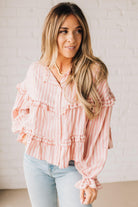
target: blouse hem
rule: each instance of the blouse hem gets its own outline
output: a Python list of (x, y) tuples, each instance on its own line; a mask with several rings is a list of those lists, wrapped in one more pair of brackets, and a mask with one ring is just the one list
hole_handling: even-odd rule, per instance
[[(41, 160), (45, 160), (50, 163), (56, 165), (60, 167), (58, 168), (67, 168), (69, 160), (73, 160), (76, 162), (81, 162), (83, 158), (84, 148), (85, 136), (82, 136), (84, 135), (78, 137), (76, 136), (72, 136), (69, 143), (61, 143), (60, 145), (57, 143), (49, 139), (40, 138), (35, 135), (31, 134), (30, 134), (24, 130), (18, 135), (17, 141), (24, 144), (26, 141), (26, 153), (29, 154), (29, 155)], [(23, 138), (26, 133), (25, 141), (24, 138)], [(62, 159), (66, 156), (66, 160)]]

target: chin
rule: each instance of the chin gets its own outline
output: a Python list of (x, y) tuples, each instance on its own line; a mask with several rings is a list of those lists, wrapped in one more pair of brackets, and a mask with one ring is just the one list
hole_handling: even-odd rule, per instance
[(76, 53), (71, 55), (67, 54), (69, 55), (64, 54), (63, 56), (66, 58), (70, 58), (69, 59), (74, 57), (76, 54)]
[(66, 58), (71, 59), (75, 56), (64, 56)]

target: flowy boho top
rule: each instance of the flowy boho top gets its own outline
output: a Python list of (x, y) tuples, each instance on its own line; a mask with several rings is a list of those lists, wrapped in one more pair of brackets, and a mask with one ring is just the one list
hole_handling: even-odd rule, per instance
[[(110, 124), (112, 108), (115, 101), (115, 98), (108, 85), (107, 79), (103, 81), (97, 86), (97, 90), (102, 101), (102, 109), (99, 115), (95, 118), (91, 120), (87, 118), (83, 107), (80, 102), (69, 102), (65, 97), (64, 92), (65, 82), (70, 72), (70, 70), (65, 73), (60, 83), (58, 81), (48, 66), (44, 66), (39, 63), (39, 61), (34, 61), (29, 67), (24, 80), (16, 85), (17, 91), (15, 102), (11, 112), (12, 126), (12, 133), (18, 133), (17, 141), (23, 143), (25, 138), (27, 143), (25, 150), (27, 154), (41, 160), (45, 160), (49, 163), (59, 166), (59, 168), (64, 168), (68, 167), (69, 161), (74, 160), (76, 168), (82, 176), (82, 179), (77, 182), (74, 186), (79, 189), (82, 189), (88, 186), (92, 188), (101, 189), (102, 187), (101, 183), (98, 181), (97, 177), (103, 168), (106, 162), (108, 149), (113, 147)], [(75, 87), (67, 89), (67, 97), (72, 100), (75, 93)]]

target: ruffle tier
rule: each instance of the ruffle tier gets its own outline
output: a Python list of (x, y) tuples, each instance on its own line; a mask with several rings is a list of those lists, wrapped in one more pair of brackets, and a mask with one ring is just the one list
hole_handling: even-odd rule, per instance
[[(26, 141), (26, 153), (36, 158), (41, 160), (45, 160), (50, 163), (56, 165), (60, 167), (58, 168), (64, 168), (68, 167), (68, 163), (70, 160), (74, 160), (76, 162), (80, 162), (83, 158), (84, 151), (84, 147), (85, 139), (86, 139), (85, 135), (79, 136), (81, 135), (69, 137), (71, 138), (66, 142), (58, 144), (55, 138), (55, 141), (52, 140), (45, 137), (40, 137), (32, 134), (31, 130), (26, 130), (24, 127), (23, 130), (18, 136), (17, 141), (23, 143)], [(24, 136), (26, 133), (26, 140), (24, 140)]]
[(110, 88), (108, 84), (107, 80), (102, 81), (97, 87), (97, 89), (102, 105), (102, 107), (108, 107), (112, 106), (115, 102), (116, 101), (115, 97)]

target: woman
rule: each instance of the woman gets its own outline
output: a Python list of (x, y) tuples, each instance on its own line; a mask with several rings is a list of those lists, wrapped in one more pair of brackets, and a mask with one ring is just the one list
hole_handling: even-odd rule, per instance
[(12, 131), (19, 134), (17, 141), (25, 144), (26, 148), (24, 156), (24, 171), (27, 187), (32, 205), (34, 207), (53, 207), (57, 206), (57, 194), (60, 207), (78, 207), (85, 206), (90, 207), (92, 202), (96, 199), (98, 190), (103, 188), (97, 178), (104, 166), (107, 158), (107, 150), (113, 147), (111, 135), (110, 122), (112, 109), (115, 99), (108, 85), (107, 78), (108, 71), (106, 65), (98, 58), (94, 56), (92, 50), (88, 25), (83, 13), (79, 7), (75, 4), (69, 3), (60, 3), (53, 7), (45, 19), (42, 35), (41, 56), (40, 60), (32, 63), (29, 68), (25, 79), (17, 85), (18, 92), (12, 112)]

